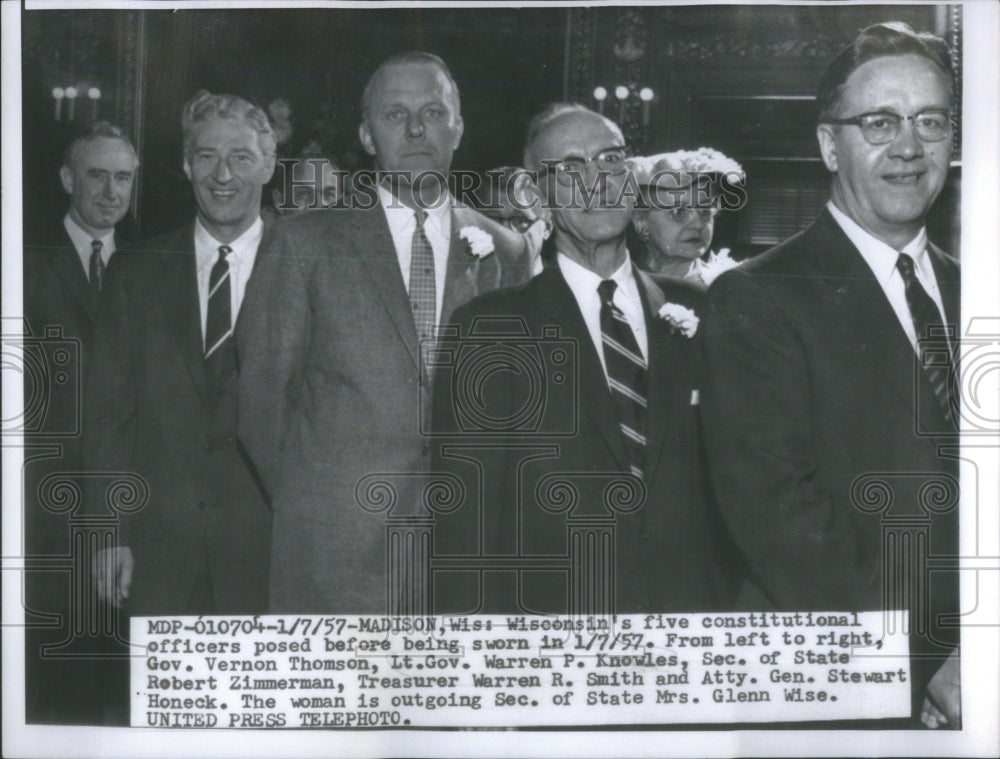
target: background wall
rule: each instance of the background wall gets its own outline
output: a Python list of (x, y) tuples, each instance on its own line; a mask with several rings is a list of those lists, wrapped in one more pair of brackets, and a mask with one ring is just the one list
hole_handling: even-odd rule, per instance
[[(72, 129), (64, 102), (60, 121), (55, 120), (54, 86), (99, 87), (98, 116), (117, 121), (135, 137), (142, 160), (133, 225), (144, 237), (164, 231), (191, 217), (194, 202), (181, 170), (179, 115), (184, 102), (201, 88), (239, 93), (265, 107), (279, 97), (291, 104), (294, 131), (281, 152), (293, 155), (311, 140), (348, 170), (369, 165), (357, 139), (358, 104), (365, 79), (381, 60), (396, 51), (419, 48), (440, 54), (449, 64), (461, 90), (466, 131), (453, 168), (479, 170), (518, 162), (528, 118), (548, 101), (569, 98), (599, 108), (594, 88), (606, 88), (605, 113), (621, 123), (634, 150), (642, 153), (710, 145), (741, 161), (748, 174), (749, 203), (745, 211), (720, 215), (715, 239), (744, 255), (761, 250), (801, 228), (828, 198), (828, 178), (815, 150), (813, 92), (825, 65), (863, 26), (894, 18), (945, 36), (960, 50), (960, 10), (944, 6), (783, 5), (503, 9), (485, 8), (186, 11), (32, 11), (23, 15), (24, 142), (26, 230), (63, 214), (66, 200), (56, 180), (62, 148)], [(958, 252), (958, 167), (929, 220), (932, 239)], [(77, 122), (91, 117), (95, 103), (80, 97), (74, 110)], [(625, 101), (614, 99), (617, 86), (629, 89)], [(644, 104), (638, 93), (646, 87), (653, 98)]]

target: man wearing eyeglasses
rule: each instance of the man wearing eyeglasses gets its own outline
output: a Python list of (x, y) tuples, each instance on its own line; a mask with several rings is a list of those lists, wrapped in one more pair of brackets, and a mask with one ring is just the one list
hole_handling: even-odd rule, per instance
[[(688, 612), (726, 607), (728, 597), (707, 497), (697, 418), (697, 312), (703, 296), (693, 283), (648, 274), (635, 268), (625, 243), (632, 212), (627, 183), (625, 142), (618, 125), (581, 105), (553, 104), (536, 116), (530, 124), (524, 166), (538, 175), (537, 197), (553, 223), (556, 262), (527, 284), (481, 296), (454, 313), (459, 339), (446, 346), (448, 359), (436, 374), (434, 416), (438, 431), (455, 435), (437, 450), (443, 454), (438, 469), (453, 471), (465, 480), (466, 499), (450, 513), (437, 515), (438, 556), (459, 555), (437, 584), (439, 609), (452, 612), (590, 614), (665, 611)], [(488, 566), (466, 559), (488, 557)]]
[[(928, 241), (923, 219), (945, 184), (951, 148), (952, 75), (948, 48), (942, 40), (895, 22), (868, 27), (831, 64), (819, 86), (817, 141), (831, 177), (831, 200), (818, 219), (802, 233), (717, 280), (710, 289), (704, 327), (707, 364), (703, 408), (705, 437), (714, 487), (724, 519), (748, 566), (740, 604), (760, 610), (909, 610), (914, 712), (927, 727), (960, 725), (957, 634), (943, 626), (943, 615), (957, 612), (957, 571), (928, 568), (925, 558), (946, 564), (957, 556), (957, 458), (942, 455), (941, 443), (957, 443), (955, 355), (959, 321), (959, 265)], [(912, 539), (915, 555), (898, 548)]]

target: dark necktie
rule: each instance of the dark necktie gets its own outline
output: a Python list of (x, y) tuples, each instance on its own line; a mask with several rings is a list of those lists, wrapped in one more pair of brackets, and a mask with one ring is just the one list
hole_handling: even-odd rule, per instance
[(103, 284), (106, 267), (101, 254), (103, 249), (103, 241), (95, 239), (91, 243), (91, 254), (89, 260), (88, 273), (90, 289), (95, 303), (99, 301), (100, 294)]
[(235, 351), (232, 338), (231, 292), (230, 269), (226, 256), (233, 251), (228, 245), (221, 245), (218, 250), (219, 256), (210, 273), (205, 339), (205, 357), (207, 374), (214, 393), (235, 363)]
[(645, 421), (647, 402), (647, 363), (643, 357), (630, 325), (622, 312), (612, 301), (617, 284), (614, 280), (603, 280), (597, 289), (601, 300), (600, 319), (603, 351), (611, 393), (620, 424), (631, 473), (642, 478), (645, 462)]
[(433, 250), (424, 231), (424, 224), (427, 214), (423, 209), (416, 209), (416, 226), (412, 237), (408, 292), (415, 326), (421, 349), (422, 366), (427, 368), (430, 364), (428, 360), (434, 347), (434, 335), (436, 324), (436, 295), (435, 268)]
[[(913, 258), (901, 252), (896, 264), (904, 282), (906, 300), (915, 329), (920, 362), (942, 407), (946, 419), (951, 420), (955, 406), (952, 347), (947, 339), (947, 332), (939, 309), (920, 283), (916, 276)], [(942, 351), (942, 340), (947, 347)]]

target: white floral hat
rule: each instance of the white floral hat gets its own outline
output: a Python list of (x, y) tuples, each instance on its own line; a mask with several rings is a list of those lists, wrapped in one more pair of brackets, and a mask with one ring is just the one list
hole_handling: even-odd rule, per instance
[(667, 152), (648, 156), (634, 156), (629, 159), (630, 169), (640, 186), (648, 186), (654, 180), (658, 181), (679, 179), (683, 184), (690, 181), (686, 175), (697, 173), (710, 173), (743, 174), (742, 166), (736, 161), (713, 148), (701, 147), (696, 150)]

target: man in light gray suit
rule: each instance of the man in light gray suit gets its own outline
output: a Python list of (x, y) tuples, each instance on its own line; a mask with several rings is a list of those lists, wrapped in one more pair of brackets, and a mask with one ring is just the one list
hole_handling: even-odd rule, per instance
[(403, 611), (387, 594), (386, 518), (419, 514), (431, 448), (422, 433), (421, 409), (426, 409), (430, 380), (423, 364), (437, 325), (444, 323), (455, 308), (481, 293), (529, 278), (534, 259), (529, 241), (455, 201), (446, 189), (451, 160), (463, 134), (458, 90), (444, 61), (425, 53), (405, 53), (386, 60), (370, 78), (363, 96), (360, 138), (384, 180), (356, 194), (354, 208), (309, 212), (284, 223), (259, 258), (248, 296), (247, 318), (238, 324), (237, 343), (240, 366), (240, 435), (272, 499), (274, 514), (270, 593), (272, 612), (379, 613)]

